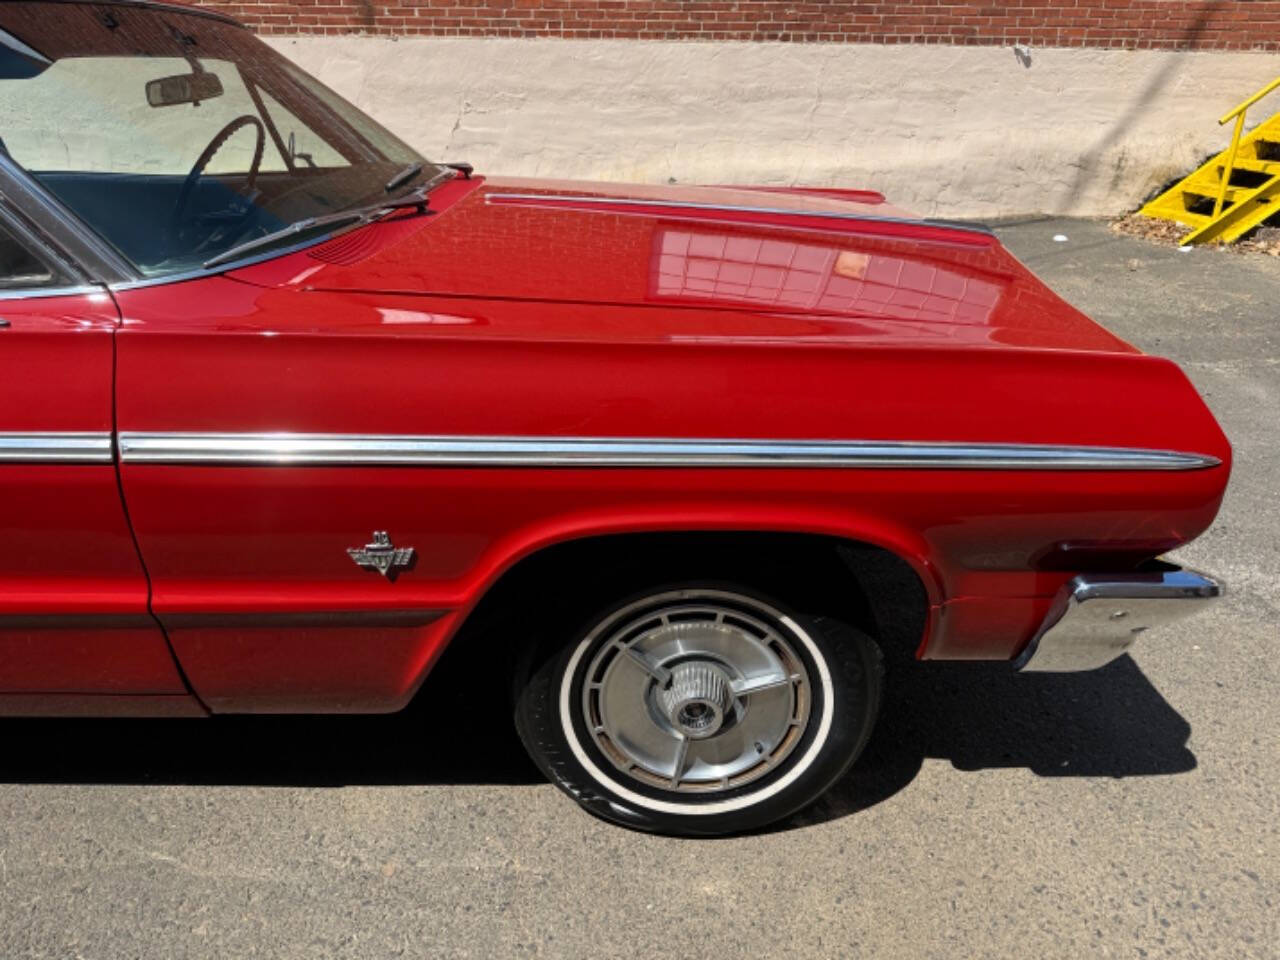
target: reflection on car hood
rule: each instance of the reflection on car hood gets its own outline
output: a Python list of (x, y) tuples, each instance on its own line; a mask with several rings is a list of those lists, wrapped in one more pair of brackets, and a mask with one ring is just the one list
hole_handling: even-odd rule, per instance
[[(534, 301), (638, 307), (695, 308), (739, 315), (739, 323), (715, 328), (733, 338), (795, 336), (785, 318), (808, 318), (807, 334), (827, 339), (866, 338), (998, 343), (1051, 348), (1135, 352), (1060, 299), (1001, 246), (987, 230), (914, 218), (866, 191), (818, 192), (757, 188), (626, 186), (543, 180), (489, 179), (436, 215), (374, 225), (301, 254), (315, 267), (301, 273), (310, 289), (504, 301)], [(274, 271), (250, 268), (236, 278), (265, 283)], [(700, 324), (689, 314), (689, 335), (696, 335)]]

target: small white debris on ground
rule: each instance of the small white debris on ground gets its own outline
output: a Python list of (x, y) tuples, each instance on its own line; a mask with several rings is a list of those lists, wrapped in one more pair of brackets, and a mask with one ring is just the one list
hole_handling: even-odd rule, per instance
[[(1132, 213), (1111, 222), (1112, 231), (1119, 234), (1141, 238), (1161, 246), (1175, 247), (1183, 253), (1196, 248), (1180, 243), (1192, 228), (1180, 223), (1150, 218)], [(1261, 253), (1273, 256), (1280, 256), (1280, 227), (1264, 224), (1234, 243), (1224, 245), (1210, 244), (1202, 245), (1208, 249), (1224, 250), (1236, 253)]]

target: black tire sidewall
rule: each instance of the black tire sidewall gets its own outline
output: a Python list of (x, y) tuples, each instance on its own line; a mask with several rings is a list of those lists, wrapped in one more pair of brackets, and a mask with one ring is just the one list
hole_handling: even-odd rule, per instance
[[(573, 640), (534, 659), (516, 698), (516, 725), (533, 759), (549, 779), (594, 815), (640, 830), (684, 836), (714, 836), (753, 830), (792, 814), (814, 800), (846, 772), (868, 739), (879, 705), (882, 676), (879, 649), (869, 637), (844, 622), (796, 614), (772, 598), (739, 584), (701, 583), (654, 587), (629, 596), (589, 619), (573, 635)], [(774, 623), (804, 662), (813, 682), (809, 722), (800, 741), (775, 770), (732, 791), (684, 795), (663, 791), (627, 778), (602, 755), (578, 710), (567, 710), (578, 749), (608, 780), (595, 775), (581, 762), (564, 728), (560, 701), (565, 673), (573, 666), (569, 701), (579, 702), (582, 678), (599, 644), (605, 642), (610, 631), (600, 631), (589, 648), (581, 649), (585, 640), (619, 612), (647, 598), (677, 591), (711, 592), (737, 595), (776, 611), (786, 618)], [(806, 767), (785, 786), (758, 801), (724, 811), (698, 812), (699, 807), (745, 798), (769, 789), (808, 757), (826, 712), (830, 713), (828, 730)], [(687, 807), (689, 812), (654, 809), (644, 799)], [(830, 684), (830, 696), (822, 689), (816, 657), (821, 658)], [(614, 788), (607, 780), (640, 797), (635, 799)]]

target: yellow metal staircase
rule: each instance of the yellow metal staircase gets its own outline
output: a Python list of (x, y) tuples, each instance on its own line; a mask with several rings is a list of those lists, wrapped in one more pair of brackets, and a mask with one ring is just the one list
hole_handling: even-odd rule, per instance
[(1179, 222), (1194, 228), (1181, 241), (1185, 245), (1213, 242), (1230, 243), (1280, 211), (1280, 114), (1274, 115), (1243, 136), (1244, 120), (1248, 108), (1280, 86), (1279, 77), (1219, 119), (1220, 125), (1235, 119), (1233, 137), (1229, 147), (1141, 208), (1140, 215)]

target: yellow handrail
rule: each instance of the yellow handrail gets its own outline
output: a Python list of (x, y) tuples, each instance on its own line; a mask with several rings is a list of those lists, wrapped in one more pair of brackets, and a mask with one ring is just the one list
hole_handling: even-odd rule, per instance
[(1221, 126), (1233, 118), (1235, 122), (1233, 133), (1224, 168), (1222, 172), (1220, 185), (1213, 212), (1215, 218), (1220, 214), (1225, 201), (1225, 196), (1228, 189), (1244, 125), (1245, 115), (1249, 107), (1280, 87), (1280, 77), (1277, 78), (1220, 118), (1218, 122)]
[(1280, 77), (1277, 78), (1220, 118), (1218, 122), (1221, 126), (1237, 115), (1242, 113), (1255, 103), (1276, 89), (1280, 87)]

